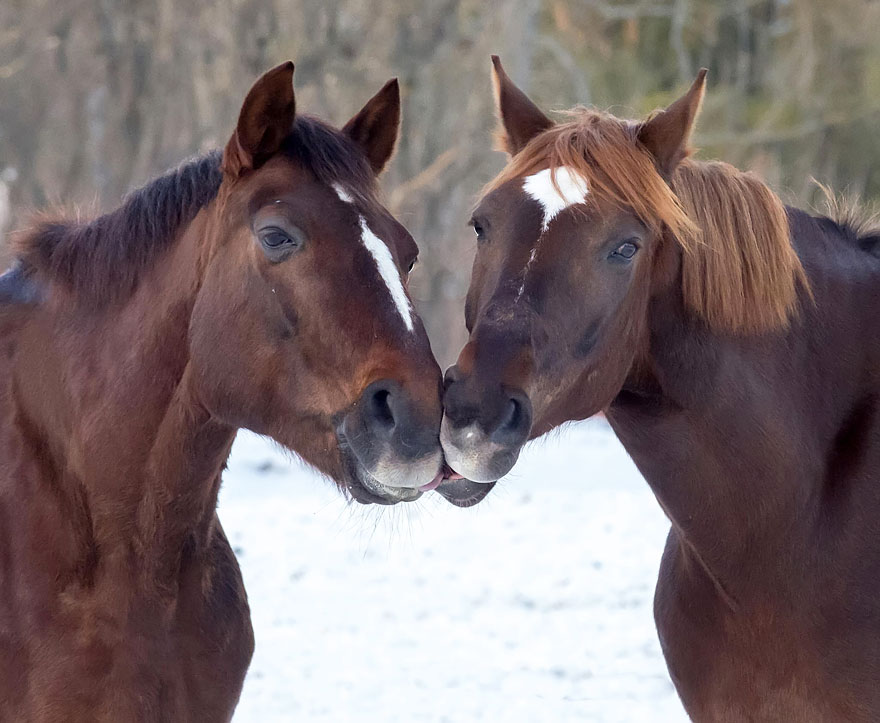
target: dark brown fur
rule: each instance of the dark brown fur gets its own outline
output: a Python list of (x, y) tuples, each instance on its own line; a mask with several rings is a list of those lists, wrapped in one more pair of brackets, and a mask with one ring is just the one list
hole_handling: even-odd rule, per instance
[[(227, 151), (199, 158), (131, 195), (118, 210), (88, 222), (42, 220), (18, 241), (19, 267), (6, 279), (0, 317), (0, 697), (0, 722), (229, 721), (238, 700), (255, 641), (240, 570), (215, 512), (222, 471), (238, 428), (246, 427), (288, 446), (360, 501), (391, 502), (418, 497), (417, 487), (381, 486), (377, 459), (400, 480), (416, 469), (430, 480), (439, 472), (439, 372), (420, 321), (406, 332), (360, 239), (359, 213), (386, 243), (403, 276), (417, 251), (411, 238), (377, 201), (375, 173), (388, 160), (399, 119), (397, 88), (392, 82), (363, 109), (372, 129), (354, 138), (313, 119), (294, 117), (291, 63), (267, 72), (250, 91)], [(272, 255), (259, 239), (262, 218), (302, 242), (285, 256)], [(373, 435), (369, 390), (379, 383), (398, 427)], [(341, 182), (356, 204), (344, 203), (330, 185)], [(343, 438), (346, 425), (358, 430), (358, 438)]]
[[(672, 522), (657, 585), (654, 614), (670, 673), (690, 717), (700, 721), (872, 721), (880, 719), (880, 416), (880, 262), (874, 253), (876, 232), (784, 207), (764, 183), (727, 165), (684, 160), (703, 89), (703, 74), (683, 98), (642, 124), (587, 112), (524, 140), (520, 129), (540, 127), (538, 108), (521, 101), (513, 110), (500, 106), (503, 125), (517, 130), (511, 163), (481, 200), (473, 217), (481, 234), (465, 313), (471, 338), (448, 376), (441, 436), (448, 459), (457, 458), (480, 479), (493, 479), (509, 470), (523, 442), (560, 424), (603, 411)], [(588, 202), (563, 211), (540, 237), (540, 207), (522, 191), (522, 175), (557, 165), (575, 166), (589, 180)], [(638, 249), (628, 260), (618, 254), (628, 243)], [(496, 61), (496, 84), (510, 83)]]

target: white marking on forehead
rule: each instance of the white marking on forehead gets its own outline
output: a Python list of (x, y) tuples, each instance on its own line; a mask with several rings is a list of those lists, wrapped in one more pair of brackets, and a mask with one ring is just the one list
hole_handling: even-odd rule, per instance
[(399, 272), (388, 247), (372, 232), (362, 214), (359, 219), (361, 231), (361, 238), (363, 243), (375, 260), (380, 275), (387, 287), (397, 310), (404, 322), (408, 331), (413, 332), (412, 308), (403, 286)]
[(340, 183), (336, 182), (331, 185), (333, 189), (342, 201), (350, 204), (354, 204), (354, 199), (348, 191), (340, 184)]
[[(363, 215), (359, 214), (359, 223), (361, 230), (361, 240), (375, 261), (380, 275), (390, 293), (392, 300), (408, 331), (413, 332), (412, 308), (401, 281), (400, 275), (389, 249), (370, 229)], [(339, 183), (333, 183), (332, 188), (344, 203), (354, 204), (354, 197)]]
[(546, 169), (525, 178), (523, 185), (523, 190), (541, 205), (543, 210), (543, 215), (542, 233), (546, 231), (551, 221), (563, 210), (573, 205), (583, 203), (588, 193), (587, 181), (582, 175), (566, 166), (561, 166), (555, 170), (555, 187), (550, 169)]

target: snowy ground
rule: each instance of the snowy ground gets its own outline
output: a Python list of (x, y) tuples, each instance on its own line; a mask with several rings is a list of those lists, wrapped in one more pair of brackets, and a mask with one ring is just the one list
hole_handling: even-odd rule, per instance
[(531, 445), (513, 472), (477, 507), (460, 511), (432, 492), (413, 504), (385, 508), (347, 504), (335, 489), (258, 437), (242, 433), (236, 443), (221, 496), (220, 517), (241, 562), (253, 612), (257, 648), (235, 719), (236, 723), (287, 721), (433, 721), (686, 721), (666, 672), (653, 624), (651, 601), (667, 523), (642, 479), (606, 425), (596, 421), (572, 427), (557, 437)]

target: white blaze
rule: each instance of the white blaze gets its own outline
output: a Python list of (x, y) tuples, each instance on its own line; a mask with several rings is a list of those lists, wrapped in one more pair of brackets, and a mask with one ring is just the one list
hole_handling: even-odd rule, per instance
[(361, 237), (362, 241), (375, 260), (378, 270), (390, 293), (397, 310), (404, 322), (408, 331), (413, 331), (412, 310), (401, 280), (400, 274), (388, 248), (369, 228), (364, 217), (360, 216)]
[(588, 188), (586, 180), (582, 175), (568, 167), (562, 166), (555, 170), (555, 187), (550, 169), (546, 169), (525, 178), (523, 188), (527, 195), (538, 202), (542, 206), (543, 214), (542, 233), (546, 231), (550, 223), (560, 212), (569, 207), (584, 202), (588, 193)]
[(525, 178), (523, 184), (523, 190), (531, 198), (539, 203), (543, 212), (541, 234), (531, 251), (527, 262), (522, 272), (522, 277), (515, 301), (519, 301), (524, 291), (528, 273), (536, 257), (540, 241), (553, 219), (564, 209), (584, 202), (588, 193), (588, 185), (586, 179), (579, 173), (566, 166), (560, 166), (553, 175), (550, 169), (545, 169)]
[[(363, 215), (359, 213), (359, 223), (361, 231), (361, 241), (373, 257), (380, 275), (388, 290), (394, 304), (408, 331), (412, 332), (414, 328), (411, 306), (401, 280), (400, 273), (386, 244), (377, 237), (369, 227)], [(354, 199), (340, 184), (334, 183), (333, 188), (341, 200), (353, 205)]]

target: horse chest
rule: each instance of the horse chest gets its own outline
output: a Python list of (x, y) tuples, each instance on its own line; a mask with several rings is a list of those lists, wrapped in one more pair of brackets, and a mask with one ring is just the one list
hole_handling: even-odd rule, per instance
[(230, 718), (240, 695), (245, 675), (254, 650), (254, 639), (248, 603), (238, 563), (215, 516), (215, 529), (206, 564), (196, 566), (189, 577), (182, 580), (179, 612), (177, 618), (178, 637), (177, 644), (181, 670), (187, 685), (187, 710), (190, 720), (225, 720)]
[(196, 560), (184, 560), (176, 596), (159, 599), (140, 591), (125, 588), (115, 574), (100, 575), (91, 589), (70, 589), (44, 603), (39, 621), (26, 611), (19, 611), (15, 624), (27, 643), (13, 645), (13, 637), (0, 637), (0, 670), (10, 669), (17, 674), (0, 678), (0, 719), (28, 722), (63, 720), (118, 721), (229, 721), (239, 697), (254, 645), (249, 611), (238, 565), (218, 523), (207, 550)]
[[(794, 720), (807, 722), (835, 720), (874, 721), (880, 713), (880, 699), (861, 650), (880, 634), (880, 627), (868, 638), (848, 639), (842, 655), (836, 655), (821, 643), (823, 626), (826, 639), (841, 637), (841, 628), (828, 629), (828, 620), (822, 621), (821, 604), (784, 602), (778, 603), (739, 598), (735, 611), (720, 597), (714, 584), (686, 553), (673, 530), (670, 535), (662, 561), (655, 597), (655, 618), (663, 652), (674, 684), (690, 717), (696, 721), (765, 721)], [(861, 682), (848, 674), (848, 667), (861, 667)]]

